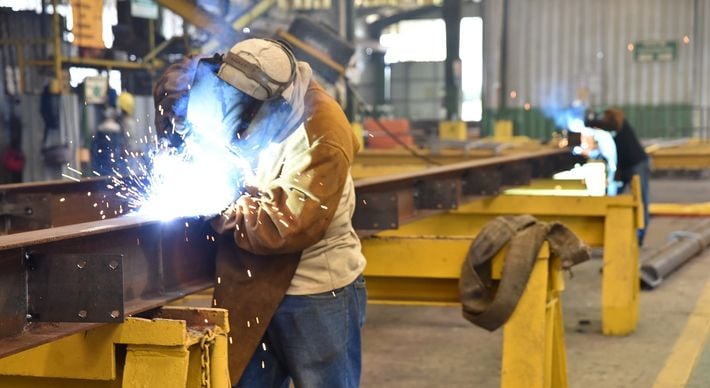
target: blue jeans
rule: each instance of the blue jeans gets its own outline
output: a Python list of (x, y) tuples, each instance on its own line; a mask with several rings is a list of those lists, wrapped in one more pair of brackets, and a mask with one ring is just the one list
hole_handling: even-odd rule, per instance
[[(628, 176), (638, 175), (640, 179), (642, 200), (643, 204), (644, 228), (640, 228), (637, 232), (638, 241), (638, 245), (642, 247), (646, 229), (648, 226), (650, 221), (649, 208), (649, 189), (650, 169), (649, 160), (647, 159), (631, 167)], [(625, 182), (622, 191), (629, 187), (629, 183)]]
[(361, 362), (361, 330), (365, 320), (367, 297), (364, 278), (360, 275), (354, 282), (343, 288), (319, 294), (307, 295), (286, 295), (277, 310), (268, 327), (261, 344), (254, 354), (236, 387), (249, 388), (288, 388), (290, 378), (296, 387), (357, 388), (360, 384)]

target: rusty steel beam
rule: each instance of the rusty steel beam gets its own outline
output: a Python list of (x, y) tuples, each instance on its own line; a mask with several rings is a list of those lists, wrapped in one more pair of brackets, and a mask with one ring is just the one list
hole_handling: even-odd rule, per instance
[(361, 179), (355, 182), (357, 201), (352, 223), (361, 236), (371, 235), (379, 230), (394, 229), (401, 224), (436, 213), (457, 208), (458, 204), (472, 197), (497, 194), (504, 187), (516, 186), (528, 184), (532, 178), (546, 178), (557, 172), (571, 168), (578, 159), (565, 150), (545, 150), (517, 155), (510, 155), (463, 162), (394, 175)]
[[(46, 182), (0, 185), (0, 234), (11, 234), (33, 230), (112, 218), (123, 214), (127, 208), (125, 202), (106, 186), (112, 183), (105, 176), (78, 181), (52, 181)], [(463, 195), (480, 194), (489, 195), (497, 193), (500, 187), (527, 184), (530, 178), (550, 177), (552, 173), (571, 167), (572, 157), (564, 150), (546, 150), (494, 157), (489, 155), (466, 159), (459, 156), (455, 159), (446, 160), (448, 164), (442, 167), (423, 167), (419, 170), (411, 173), (385, 176), (380, 178), (368, 178), (355, 181), (358, 195), (372, 192), (372, 186), (385, 186), (393, 184), (405, 187), (413, 181), (429, 181), (431, 176), (455, 178), (459, 179)], [(373, 168), (373, 163), (385, 163), (384, 159), (370, 160), (370, 156), (365, 155), (360, 157)], [(420, 191), (426, 192), (426, 182)]]
[[(170, 301), (211, 286), (213, 282), (216, 237), (203, 220), (193, 219), (164, 222), (133, 216), (117, 218), (15, 234), (0, 237), (0, 358), (107, 322), (121, 322), (124, 317), (164, 305)], [(58, 315), (62, 324), (54, 321)]]
[[(102, 324), (121, 321), (124, 317), (152, 309), (189, 294), (213, 285), (216, 245), (218, 238), (202, 218), (183, 219), (166, 222), (133, 215), (122, 217), (0, 236), (0, 358)], [(504, 186), (526, 184), (531, 178), (548, 176), (554, 172), (569, 168), (575, 160), (566, 150), (559, 150), (498, 157), (459, 163), (394, 176), (359, 180), (355, 184), (358, 201), (353, 222), (359, 234), (364, 236), (426, 216), (455, 208), (470, 196), (497, 194)], [(32, 186), (15, 185), (0, 191), (7, 195), (42, 193), (53, 196), (78, 196), (88, 203), (87, 190), (105, 185), (105, 180), (83, 182), (39, 184)]]
[(45, 228), (68, 225), (98, 220), (105, 218), (112, 218), (121, 214), (120, 209), (127, 210), (125, 202), (115, 195), (113, 191), (107, 188), (109, 181), (106, 177), (84, 179), (78, 182), (70, 181), (54, 181), (0, 185), (0, 234), (10, 234)]

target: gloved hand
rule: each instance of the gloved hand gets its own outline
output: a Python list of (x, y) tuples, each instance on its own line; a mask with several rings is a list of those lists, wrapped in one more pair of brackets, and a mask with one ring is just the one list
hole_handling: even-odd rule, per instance
[(173, 131), (173, 126), (184, 122), (187, 109), (187, 99), (199, 58), (200, 57), (187, 57), (179, 62), (169, 66), (158, 80), (153, 91), (155, 110), (155, 119), (156, 131), (159, 137), (170, 137)]
[(237, 201), (224, 210), (221, 213), (210, 220), (210, 224), (213, 229), (219, 234), (233, 233), (236, 226), (238, 209)]
[(259, 193), (256, 187), (245, 185), (243, 194), (234, 202), (216, 216), (210, 220), (210, 224), (215, 231), (220, 234), (233, 233), (237, 223), (241, 205), (242, 208), (246, 206), (245, 202), (245, 198), (251, 198), (258, 197)]

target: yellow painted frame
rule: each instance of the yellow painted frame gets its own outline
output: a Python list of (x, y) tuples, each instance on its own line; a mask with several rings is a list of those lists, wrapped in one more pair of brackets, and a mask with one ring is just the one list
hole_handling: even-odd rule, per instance
[(189, 327), (184, 319), (147, 319), (131, 317), (121, 324), (110, 324), (76, 334), (0, 359), (0, 388), (40, 388), (45, 387), (60, 388), (95, 387), (99, 388), (130, 387), (183, 387), (194, 388), (201, 387), (201, 353), (200, 342), (206, 334), (205, 329), (211, 329), (215, 337), (210, 353), (210, 383), (213, 388), (230, 388), (227, 361), (227, 334), (229, 330), (226, 309), (199, 309), (180, 307), (162, 307), (163, 316), (182, 316), (198, 311), (209, 318), (198, 327)]
[(529, 214), (546, 221), (560, 221), (569, 227), (589, 245), (604, 248), (602, 286), (602, 330), (605, 335), (626, 335), (634, 332), (638, 321), (639, 295), (640, 285), (638, 263), (637, 229), (642, 228), (644, 223), (639, 178), (633, 177), (631, 194), (612, 197), (568, 196), (501, 195), (472, 202), (460, 207), (454, 214), (474, 217), (495, 217), (501, 215)]
[[(453, 215), (459, 222), (453, 221), (446, 215), (427, 218), (404, 226), (400, 229), (384, 232), (362, 241), (364, 254), (369, 259), (365, 274), (368, 284), (368, 297), (370, 303), (454, 305), (459, 305), (458, 284), (460, 269), (471, 243), (484, 223), (479, 217)], [(501, 387), (567, 388), (565, 343), (560, 294), (564, 287), (559, 258), (549, 257), (548, 247), (543, 245), (529, 281), (515, 311), (503, 328), (503, 352), (501, 364)], [(494, 259), (492, 269), (494, 278), (500, 279), (507, 249), (503, 249)], [(417, 231), (429, 231), (426, 235), (416, 234)]]

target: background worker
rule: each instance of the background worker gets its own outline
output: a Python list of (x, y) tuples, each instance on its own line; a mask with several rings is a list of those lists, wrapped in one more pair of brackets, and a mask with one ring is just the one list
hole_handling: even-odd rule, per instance
[(589, 115), (585, 121), (586, 126), (605, 130), (610, 132), (614, 138), (618, 156), (618, 180), (622, 182), (621, 192), (628, 188), (633, 176), (637, 174), (640, 178), (645, 227), (638, 230), (638, 240), (639, 246), (643, 245), (645, 230), (650, 220), (648, 208), (649, 204), (649, 183), (650, 173), (649, 158), (631, 126), (620, 109), (616, 108), (606, 109), (601, 115)]
[[(365, 263), (360, 244), (350, 222), (356, 202), (350, 168), (358, 143), (340, 106), (313, 80), (310, 65), (296, 60), (291, 51), (281, 43), (266, 39), (249, 39), (234, 45), (226, 55), (212, 59), (219, 79), (229, 85), (219, 93), (242, 93), (229, 98), (240, 103), (224, 107), (224, 115), (235, 130), (235, 145), (245, 154), (250, 150), (252, 171), (247, 174), (245, 192), (219, 217), (212, 220), (213, 227), (228, 238), (229, 246), (235, 249), (221, 265), (218, 252), (216, 305), (229, 307), (233, 339), (230, 343), (230, 374), (239, 387), (283, 387), (292, 379), (296, 387), (359, 387), (361, 364), (360, 331), (365, 319), (366, 293), (362, 273)], [(192, 60), (172, 66), (158, 82), (155, 94), (158, 127), (164, 131), (174, 118), (189, 111), (182, 100), (190, 88), (185, 81), (194, 80), (196, 61)], [(264, 311), (258, 299), (271, 294), (279, 295), (275, 312)], [(282, 278), (286, 278), (285, 296), (276, 291)], [(241, 352), (248, 352), (246, 366), (237, 364)], [(250, 334), (263, 327), (262, 335), (254, 341)], [(245, 343), (252, 343), (247, 350), (235, 348)], [(239, 112), (236, 122), (233, 112)], [(251, 144), (259, 146), (255, 152)]]
[(113, 175), (117, 172), (122, 175), (125, 170), (125, 163), (123, 158), (123, 154), (126, 146), (125, 137), (120, 124), (117, 109), (111, 106), (106, 106), (103, 110), (103, 119), (99, 124), (93, 136), (91, 143), (91, 160), (92, 170), (103, 176)]

